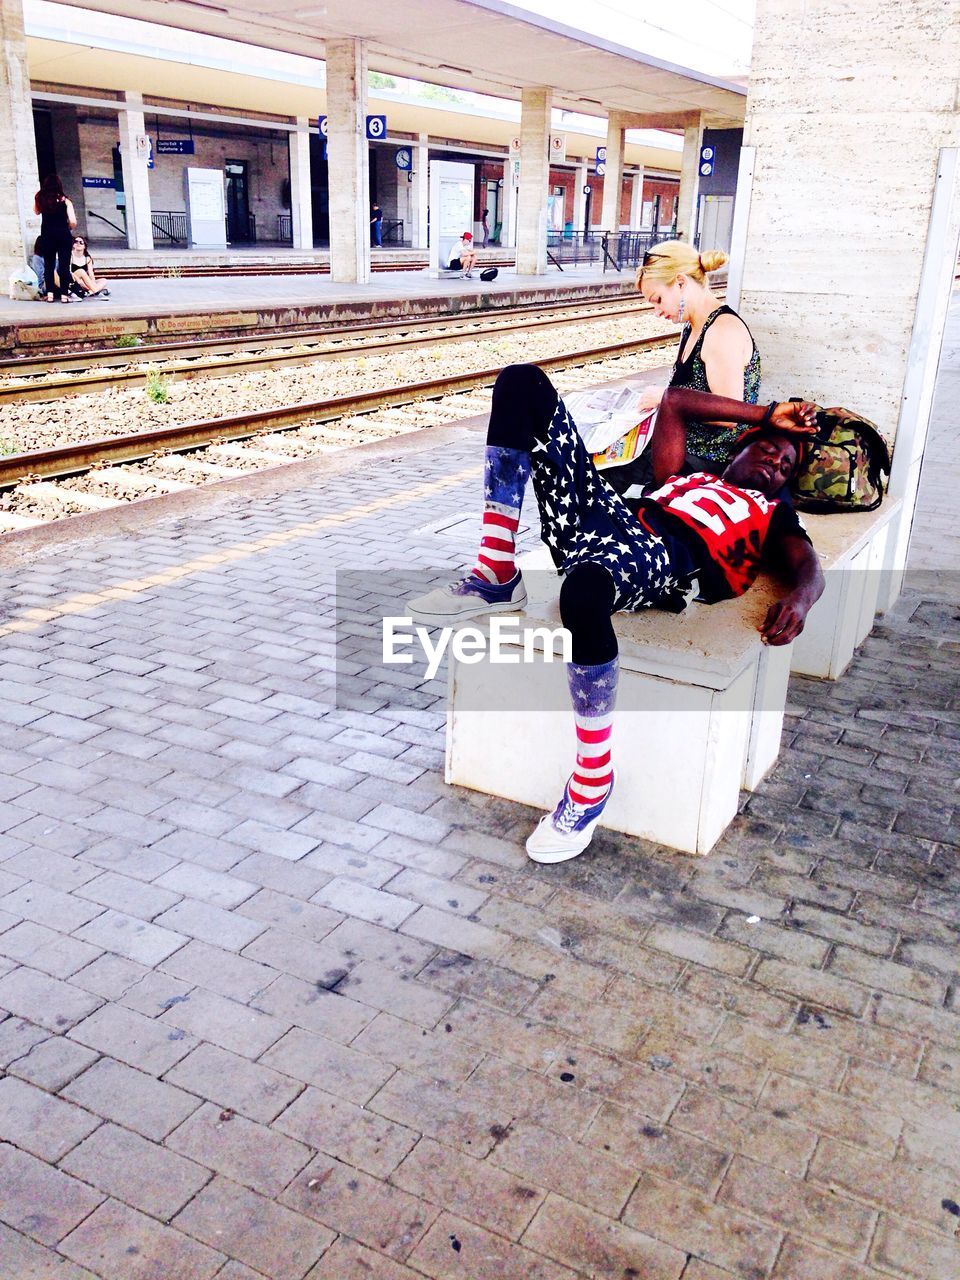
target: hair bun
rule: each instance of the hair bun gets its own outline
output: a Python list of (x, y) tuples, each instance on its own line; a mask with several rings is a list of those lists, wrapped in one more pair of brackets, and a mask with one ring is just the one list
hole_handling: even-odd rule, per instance
[(729, 257), (725, 252), (716, 249), (704, 251), (700, 255), (700, 264), (703, 271), (708, 274), (717, 270), (727, 263)]

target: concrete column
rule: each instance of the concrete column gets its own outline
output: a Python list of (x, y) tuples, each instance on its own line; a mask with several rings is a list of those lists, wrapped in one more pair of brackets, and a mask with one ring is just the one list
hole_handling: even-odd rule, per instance
[(575, 173), (573, 228), (574, 232), (583, 232), (585, 228), (584, 224), (586, 205), (586, 198), (583, 188), (589, 184), (589, 170), (587, 160), (582, 160), (578, 163)]
[(522, 89), (520, 136), (521, 140), (520, 183), (517, 199), (517, 257), (516, 270), (518, 275), (537, 275), (546, 273), (546, 204), (549, 181), (549, 143), (552, 90), (544, 87)]
[(620, 204), (622, 188), (623, 166), (623, 149), (625, 129), (622, 114), (618, 112), (611, 112), (608, 117), (608, 124), (601, 224), (604, 231), (618, 232), (620, 228)]
[(419, 133), (418, 140), (413, 152), (412, 212), (413, 222), (411, 235), (413, 248), (424, 250), (428, 249), (429, 173), (428, 133)]
[(137, 91), (126, 91), (123, 98), (127, 106), (119, 112), (120, 151), (123, 177), (126, 223), (128, 248), (150, 252), (154, 247), (147, 157), (137, 155), (137, 141), (146, 134), (142, 94)]
[(699, 162), (703, 131), (702, 117), (699, 122), (687, 126), (684, 131), (684, 145), (682, 154), (677, 221), (677, 236), (693, 244), (694, 239), (699, 181)]
[(4, 282), (8, 272), (24, 264), (39, 228), (39, 220), (33, 213), (33, 200), (39, 184), (21, 0), (2, 0), (0, 7), (0, 41), (2, 45), (2, 60), (0, 64), (0, 268)]
[(368, 149), (365, 124), (367, 95), (367, 58), (364, 42), (352, 39), (326, 40), (326, 70), (331, 278), (336, 283), (368, 283), (370, 268), (370, 215)]
[(513, 159), (509, 157), (504, 163), (502, 195), (502, 208), (501, 247), (514, 247), (516, 243), (516, 225), (517, 183), (514, 176)]
[(299, 116), (296, 120), (296, 131), (289, 134), (289, 158), (292, 241), (294, 249), (310, 251), (313, 247), (312, 198), (311, 180), (309, 118)]
[(642, 203), (644, 176), (644, 170), (642, 168), (633, 174), (630, 210), (630, 231), (639, 231), (642, 224)]
[[(802, 0), (759, 0), (744, 143), (754, 174), (749, 190), (738, 191), (738, 218), (747, 218), (740, 309), (749, 321), (764, 361), (764, 399), (793, 395), (855, 409), (874, 422), (894, 449), (891, 495), (902, 498), (905, 512), (892, 533), (891, 581), (904, 562), (960, 232), (960, 110), (954, 93), (960, 25), (953, 21), (948, 39), (934, 40), (931, 33), (944, 30), (941, 0), (905, 0), (901, 6), (875, 5), (872, 0), (826, 0), (813, 20)], [(896, 150), (896, 182), (877, 160), (895, 138), (911, 140)], [(838, 65), (856, 72), (856, 77), (836, 79)], [(897, 582), (881, 603), (895, 599)]]

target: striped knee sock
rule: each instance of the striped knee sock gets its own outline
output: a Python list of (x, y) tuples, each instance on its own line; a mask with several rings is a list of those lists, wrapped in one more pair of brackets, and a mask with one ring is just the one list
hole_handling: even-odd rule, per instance
[(484, 481), (484, 508), (478, 557), (471, 574), (492, 583), (505, 583), (515, 575), (515, 543), (524, 490), (530, 467), (529, 453), (524, 451), (488, 445), (485, 450)]
[(612, 723), (618, 679), (618, 658), (605, 663), (591, 666), (573, 664), (568, 665), (568, 679), (576, 720), (577, 753), (576, 764), (569, 785), (570, 798), (577, 804), (588, 806), (597, 804), (609, 793), (613, 779), (611, 751)]

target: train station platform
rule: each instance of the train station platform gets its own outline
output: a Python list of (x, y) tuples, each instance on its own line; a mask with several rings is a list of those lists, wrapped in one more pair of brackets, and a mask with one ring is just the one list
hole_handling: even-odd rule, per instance
[(376, 274), (366, 285), (333, 283), (327, 274), (305, 274), (249, 276), (172, 277), (114, 281), (103, 271), (111, 293), (109, 299), (93, 298), (66, 304), (0, 299), (0, 351), (11, 353), (108, 343), (124, 337), (152, 341), (191, 335), (214, 337), (283, 331), (360, 319), (441, 316), (529, 304), (636, 296), (633, 271), (603, 273), (597, 267), (566, 267), (538, 277), (518, 276), (513, 268), (500, 268), (497, 280), (485, 282), (446, 271), (437, 279), (423, 269)]
[(574, 1280), (636, 1276), (649, 1280), (873, 1280), (960, 1275), (956, 1170), (960, 1153), (957, 862), (957, 579), (938, 571), (957, 560), (957, 530), (946, 496), (960, 480), (952, 438), (960, 312), (953, 310), (906, 592), (836, 685), (794, 678), (781, 760), (707, 859), (600, 832), (586, 855), (563, 867), (534, 867), (523, 852), (534, 812), (442, 783), (443, 690), (334, 663), (334, 583), (337, 570), (458, 568), (471, 558), (480, 473), (481, 423), (474, 421), (210, 487), (160, 515), (88, 517), (52, 530), (45, 545), (0, 538), (0, 1011), (0, 1252), (5, 1276), (177, 1280)]

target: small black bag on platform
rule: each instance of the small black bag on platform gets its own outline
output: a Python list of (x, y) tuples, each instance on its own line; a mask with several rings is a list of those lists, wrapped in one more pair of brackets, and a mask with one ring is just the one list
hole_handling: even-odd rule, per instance
[(481, 271), (479, 279), (484, 282), (489, 282), (495, 280), (499, 273), (497, 267), (492, 267)]

